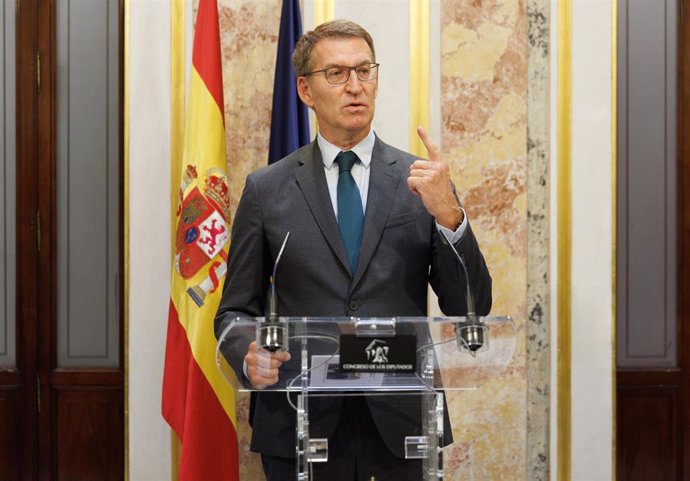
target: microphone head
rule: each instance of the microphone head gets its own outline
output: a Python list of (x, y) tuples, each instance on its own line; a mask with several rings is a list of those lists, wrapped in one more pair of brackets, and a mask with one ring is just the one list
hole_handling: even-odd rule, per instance
[(286, 348), (285, 339), (285, 330), (284, 326), (273, 323), (267, 323), (261, 325), (258, 329), (258, 345), (262, 348), (272, 353)]
[(471, 355), (475, 356), (477, 352), (485, 348), (488, 348), (488, 340), (485, 334), (486, 327), (478, 318), (474, 317), (467, 322), (459, 323), (456, 327), (456, 340), (457, 346), (460, 351), (468, 351)]

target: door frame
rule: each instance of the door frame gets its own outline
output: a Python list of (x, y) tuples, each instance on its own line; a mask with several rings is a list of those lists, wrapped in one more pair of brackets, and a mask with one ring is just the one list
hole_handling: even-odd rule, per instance
[[(73, 442), (88, 444), (92, 438), (109, 437), (106, 441), (93, 438), (93, 442), (110, 442), (116, 453), (107, 459), (108, 466), (107, 479), (124, 479), (125, 454), (124, 437), (124, 279), (120, 276), (120, 323), (119, 367), (111, 369), (93, 368), (57, 369), (57, 275), (56, 100), (56, 0), (23, 0), (16, 2), (16, 107), (17, 142), (16, 155), (16, 273), (16, 369), (0, 371), (0, 391), (15, 391), (16, 408), (15, 412), (16, 426), (11, 434), (17, 445), (16, 456), (8, 455), (10, 479), (49, 481), (63, 477), (82, 477), (95, 460), (87, 458), (81, 467), (73, 468), (74, 459), (64, 457)], [(58, 433), (60, 401), (64, 395), (71, 404), (81, 394), (78, 406), (92, 408), (107, 419), (106, 428), (87, 433)], [(124, 69), (124, 2), (119, 0), (119, 103), (120, 185), (124, 185), (123, 103)], [(120, 273), (124, 268), (123, 198), (120, 194), (119, 211)], [(0, 414), (10, 416), (9, 411)]]

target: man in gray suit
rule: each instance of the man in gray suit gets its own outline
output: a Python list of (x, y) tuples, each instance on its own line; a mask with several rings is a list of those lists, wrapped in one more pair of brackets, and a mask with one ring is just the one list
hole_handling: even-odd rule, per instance
[[(423, 128), (417, 130), (430, 156), (425, 161), (383, 143), (372, 130), (379, 71), (372, 38), (362, 27), (350, 21), (334, 20), (306, 33), (296, 46), (293, 59), (299, 96), (315, 112), (320, 130), (315, 141), (279, 161), (248, 176), (233, 225), (227, 272), (222, 299), (215, 321), (218, 336), (235, 316), (265, 316), (270, 272), (287, 231), (292, 235), (281, 260), (277, 311), (284, 316), (426, 316), (427, 290), (429, 283), (439, 297), (440, 307), (447, 316), (466, 314), (465, 277), (442, 233), (450, 239), (466, 263), (478, 315), (488, 314), (491, 306), (491, 277), (451, 181), (448, 164)], [(404, 435), (420, 434), (418, 400), (413, 396), (327, 398), (310, 401), (310, 416), (314, 429), (312, 436), (329, 438), (329, 462), (315, 466), (315, 479), (344, 480), (419, 480), (421, 475), (420, 463), (404, 460)], [(250, 420), (253, 430), (251, 449), (261, 454), (268, 481), (291, 480), (295, 477), (295, 414), (283, 393), (263, 392), (255, 396)], [(290, 364), (289, 352), (268, 353), (258, 350), (253, 340), (237, 335), (224, 353), (237, 374), (257, 387), (272, 385)]]

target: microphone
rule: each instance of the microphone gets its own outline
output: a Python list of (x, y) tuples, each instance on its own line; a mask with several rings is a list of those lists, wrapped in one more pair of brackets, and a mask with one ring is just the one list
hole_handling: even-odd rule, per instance
[(276, 278), (277, 269), (290, 235), (289, 230), (284, 239), (281, 247), (275, 261), (270, 281), (268, 297), (268, 315), (266, 321), (259, 326), (257, 335), (258, 337), (258, 345), (262, 348), (272, 353), (282, 349), (286, 349), (287, 346), (284, 327), (279, 322), (277, 303)]
[(466, 293), (467, 321), (460, 323), (456, 326), (456, 342), (459, 350), (468, 351), (472, 356), (476, 356), (476, 352), (488, 345), (485, 342), (485, 331), (486, 327), (479, 316), (475, 313), (474, 299), (471, 290), (467, 268), (462, 256), (458, 253), (454, 246), (446, 235), (446, 233), (441, 231), (443, 237), (451, 249), (461, 266), (463, 270), (466, 282)]

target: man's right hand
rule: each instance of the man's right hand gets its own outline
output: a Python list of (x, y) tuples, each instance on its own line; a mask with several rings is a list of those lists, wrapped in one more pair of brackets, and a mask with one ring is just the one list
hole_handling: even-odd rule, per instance
[(255, 340), (249, 345), (247, 353), (244, 359), (246, 366), (246, 374), (251, 384), (256, 388), (261, 389), (274, 384), (278, 382), (278, 372), (281, 365), (285, 362), (289, 361), (291, 357), (288, 351), (278, 351), (272, 354), (262, 349), (257, 349)]

